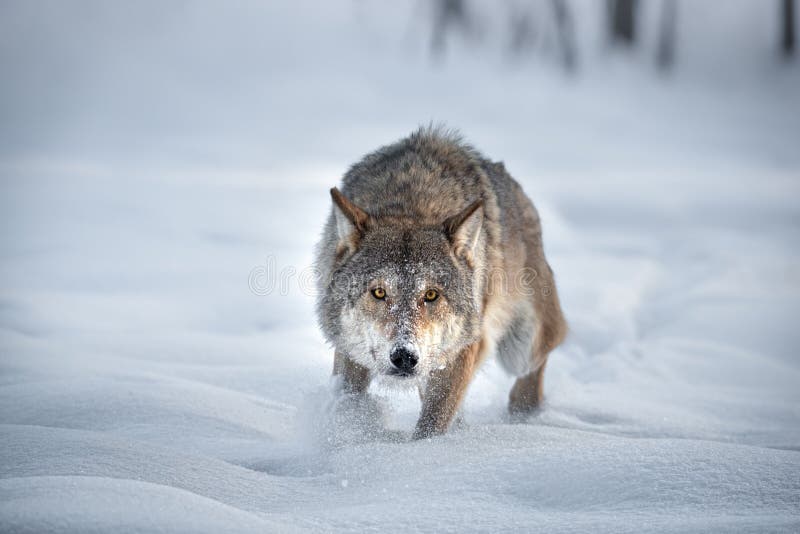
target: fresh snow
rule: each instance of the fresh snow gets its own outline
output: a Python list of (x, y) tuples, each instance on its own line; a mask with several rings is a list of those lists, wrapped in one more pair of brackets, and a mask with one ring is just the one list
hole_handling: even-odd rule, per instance
[[(451, 49), (440, 65), (426, 57), (425, 4), (391, 7), (368, 3), (171, 4), (47, 4), (20, 2), (0, 6), (0, 214), (0, 532), (368, 532), (391, 531), (464, 532), (797, 532), (800, 528), (800, 170), (800, 75), (796, 63), (782, 66), (774, 57), (772, 13), (755, 2), (732, 2), (712, 29), (704, 25), (719, 4), (686, 4), (676, 69), (670, 76), (654, 73), (648, 49), (621, 59), (600, 46), (595, 3), (576, 2), (582, 54), (579, 72), (567, 75), (544, 54), (518, 62), (503, 55), (501, 40)], [(525, 424), (510, 424), (503, 411), (512, 379), (490, 360), (470, 388), (462, 422), (447, 435), (414, 443), (409, 439), (419, 405), (415, 392), (374, 388), (370, 402), (361, 407), (333, 395), (332, 353), (315, 326), (311, 273), (312, 251), (330, 207), (328, 190), (359, 156), (430, 121), (446, 121), (492, 158), (501, 159), (537, 204), (543, 219), (545, 245), (571, 329), (568, 341), (552, 354), (546, 374), (546, 406)]]

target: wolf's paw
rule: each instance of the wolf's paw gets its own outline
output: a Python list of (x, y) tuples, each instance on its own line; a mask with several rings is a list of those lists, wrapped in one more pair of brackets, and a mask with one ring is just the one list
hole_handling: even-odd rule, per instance
[(382, 398), (367, 394), (354, 394), (337, 392), (330, 401), (319, 421), (318, 431), (321, 435), (324, 443), (331, 446), (337, 446), (379, 441), (405, 441), (408, 437), (408, 433), (394, 431), (387, 428), (387, 419), (388, 409), (385, 402)]
[(449, 432), (455, 432), (464, 431), (468, 426), (462, 414), (459, 413), (449, 425), (441, 422), (431, 421), (418, 421), (414, 432), (412, 435), (412, 440), (426, 439), (436, 436), (445, 434)]
[(541, 411), (541, 407), (540, 403), (528, 402), (529, 401), (517, 402), (513, 399), (509, 401), (507, 416), (509, 423), (525, 423), (533, 416)]

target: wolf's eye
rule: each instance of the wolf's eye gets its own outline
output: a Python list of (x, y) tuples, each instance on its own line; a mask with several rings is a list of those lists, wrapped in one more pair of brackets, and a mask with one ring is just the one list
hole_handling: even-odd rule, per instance
[(377, 299), (381, 300), (385, 298), (386, 294), (385, 290), (381, 287), (377, 287), (371, 291), (371, 294)]
[(425, 294), (423, 299), (427, 302), (432, 302), (436, 300), (439, 296), (439, 294), (437, 290), (433, 289), (428, 289)]

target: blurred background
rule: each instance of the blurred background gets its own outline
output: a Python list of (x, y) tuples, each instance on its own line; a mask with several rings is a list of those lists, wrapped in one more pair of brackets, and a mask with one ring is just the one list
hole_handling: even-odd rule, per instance
[[(473, 136), (516, 138), (513, 155), (524, 145), (531, 157), (547, 150), (536, 136), (548, 135), (552, 145), (588, 150), (588, 142), (626, 118), (634, 123), (613, 133), (630, 142), (632, 126), (657, 128), (647, 116), (628, 118), (634, 111), (655, 113), (669, 101), (686, 98), (671, 128), (701, 127), (720, 106), (747, 91), (760, 94), (765, 102), (796, 89), (795, 12), (793, 1), (681, 2), (677, 0), (581, 1), (577, 0), (481, 2), (477, 1), (385, 2), (238, 2), (225, 8), (211, 2), (137, 3), (134, 7), (120, 2), (4, 2), (2, 4), (2, 154), (6, 162), (47, 155), (49, 160), (109, 161), (185, 168), (189, 160), (202, 169), (266, 170), (284, 160), (340, 163), (354, 154), (354, 139), (371, 146), (431, 120), (443, 120)], [(708, 106), (697, 93), (714, 93), (717, 106)], [(572, 116), (583, 117), (573, 129)]]

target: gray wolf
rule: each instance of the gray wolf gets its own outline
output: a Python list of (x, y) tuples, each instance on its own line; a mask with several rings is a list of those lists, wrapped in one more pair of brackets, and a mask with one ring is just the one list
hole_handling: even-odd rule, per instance
[(502, 366), (518, 377), (509, 395), (509, 412), (516, 416), (529, 413), (542, 403), (543, 374), (548, 355), (564, 339), (567, 329), (557, 294), (553, 273), (544, 257), (539, 213), (501, 163), (491, 162), (453, 132), (429, 126), (368, 155), (346, 172), (340, 189), (332, 188), (332, 210), (315, 255), (319, 278), (317, 313), (322, 332), (335, 349), (333, 374), (341, 378), (342, 389), (352, 395), (365, 395), (372, 378), (400, 385), (416, 384), (423, 404), (413, 437), (420, 438), (447, 432), (473, 376), (488, 354), (495, 352)]

